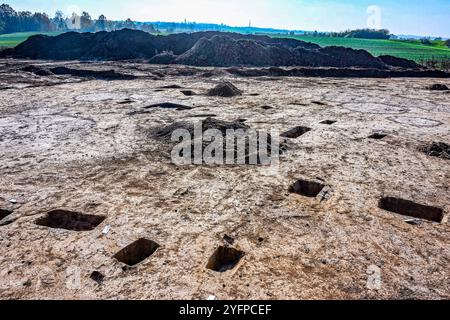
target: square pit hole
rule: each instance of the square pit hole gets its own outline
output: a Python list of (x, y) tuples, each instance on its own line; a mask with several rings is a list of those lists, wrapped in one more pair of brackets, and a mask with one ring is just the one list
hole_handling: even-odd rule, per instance
[(101, 272), (97, 271), (93, 271), (90, 276), (90, 279), (94, 281), (98, 284), (102, 284), (105, 278), (105, 277)]
[(281, 134), (281, 137), (294, 139), (299, 137), (303, 135), (312, 130), (312, 129), (307, 127), (301, 126), (299, 126)]
[(397, 198), (389, 197), (384, 197), (379, 202), (379, 208), (384, 210), (402, 215), (441, 223), (444, 217), (444, 213), (443, 209), (435, 207), (420, 204), (410, 201)]
[(332, 120), (325, 120), (319, 123), (321, 124), (328, 125), (332, 125), (336, 123), (338, 121)]
[(387, 137), (388, 135), (382, 132), (376, 132), (369, 136), (369, 139), (381, 140)]
[(89, 231), (93, 230), (107, 218), (105, 216), (89, 215), (76, 212), (69, 211), (63, 210), (56, 210), (48, 212), (44, 217), (38, 219), (36, 222), (37, 225), (58, 229), (63, 229), (73, 231)]
[(300, 195), (313, 198), (318, 196), (321, 191), (325, 188), (325, 185), (321, 183), (313, 181), (303, 180), (298, 180), (289, 188), (289, 192), (291, 193), (295, 193)]
[(233, 248), (221, 246), (219, 246), (210, 258), (206, 267), (211, 270), (218, 272), (225, 272), (234, 269), (239, 262), (245, 254), (244, 252)]
[(445, 159), (450, 159), (450, 145), (442, 142), (434, 142), (427, 146), (422, 148), (421, 151), (425, 152), (428, 156), (435, 157), (439, 157)]
[(6, 217), (11, 214), (12, 214), (12, 211), (4, 209), (0, 209), (0, 220), (4, 219)]
[(159, 244), (151, 240), (141, 238), (124, 248), (115, 255), (114, 258), (123, 263), (129, 266), (133, 266), (143, 261), (152, 255), (160, 246)]

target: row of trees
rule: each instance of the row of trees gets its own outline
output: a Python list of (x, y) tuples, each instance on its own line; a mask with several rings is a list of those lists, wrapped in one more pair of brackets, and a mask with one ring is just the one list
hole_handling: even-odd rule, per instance
[(318, 31), (304, 33), (307, 35), (318, 37), (326, 37), (345, 38), (349, 38), (372, 39), (390, 39), (392, 35), (389, 30), (385, 29), (375, 30), (377, 29), (358, 29), (354, 30), (348, 30), (341, 32), (316, 32)]
[(73, 30), (85, 32), (108, 31), (119, 30), (124, 28), (135, 29), (139, 29), (148, 32), (153, 33), (157, 32), (152, 24), (146, 23), (136, 23), (129, 19), (125, 21), (109, 21), (104, 15), (100, 15), (97, 19), (92, 19), (89, 13), (84, 12), (80, 15), (74, 13), (67, 18), (61, 11), (57, 11), (54, 17), (50, 18), (46, 13), (33, 13), (25, 11), (21, 12), (16, 12), (13, 8), (6, 4), (0, 6), (0, 34), (37, 31), (41, 32), (60, 31), (68, 31)]
[(21, 31), (49, 31), (54, 30), (54, 26), (53, 22), (46, 14), (38, 13), (33, 13), (25, 11), (23, 12), (17, 12), (9, 6), (5, 4), (0, 6), (0, 33), (11, 33)]

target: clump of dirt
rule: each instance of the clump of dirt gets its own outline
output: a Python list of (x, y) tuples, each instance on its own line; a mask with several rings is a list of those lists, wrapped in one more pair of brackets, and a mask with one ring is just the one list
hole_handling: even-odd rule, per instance
[(426, 88), (433, 91), (448, 91), (450, 90), (447, 85), (441, 84), (434, 84)]
[(32, 73), (39, 76), (50, 76), (54, 74), (54, 73), (49, 70), (48, 68), (32, 65), (29, 65), (21, 69), (21, 71)]
[(207, 94), (209, 96), (232, 97), (242, 95), (242, 91), (240, 90), (230, 82), (223, 82), (208, 91)]
[(422, 151), (426, 153), (428, 155), (434, 157), (438, 157), (446, 159), (450, 159), (450, 145), (445, 143), (437, 142), (433, 142), (431, 145), (424, 147)]

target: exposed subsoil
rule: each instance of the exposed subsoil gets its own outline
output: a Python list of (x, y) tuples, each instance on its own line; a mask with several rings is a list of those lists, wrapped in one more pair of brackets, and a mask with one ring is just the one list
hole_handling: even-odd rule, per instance
[[(450, 299), (450, 235), (448, 224), (450, 205), (450, 161), (443, 156), (450, 142), (450, 95), (427, 88), (437, 82), (435, 78), (338, 78), (285, 77), (281, 74), (250, 76), (251, 69), (239, 68), (245, 76), (229, 73), (227, 69), (153, 65), (135, 62), (100, 62), (96, 63), (0, 60), (0, 299), (205, 299), (211, 295), (221, 299)], [(290, 147), (280, 156), (279, 167), (239, 165), (198, 165), (176, 166), (171, 161), (167, 141), (148, 134), (155, 128), (166, 128), (178, 123), (192, 124), (208, 118), (213, 127), (235, 125), (259, 130), (303, 133), (287, 136)], [(57, 75), (38, 71), (59, 68), (96, 72), (112, 70), (117, 74), (130, 75), (134, 80), (98, 78), (75, 73)], [(207, 95), (207, 91), (227, 80), (242, 91), (241, 95), (227, 98)], [(373, 288), (373, 270), (380, 270), (381, 283)], [(422, 148), (439, 142), (429, 153)], [(192, 90), (196, 95), (185, 95), (180, 90)], [(439, 83), (449, 86), (447, 78)]]

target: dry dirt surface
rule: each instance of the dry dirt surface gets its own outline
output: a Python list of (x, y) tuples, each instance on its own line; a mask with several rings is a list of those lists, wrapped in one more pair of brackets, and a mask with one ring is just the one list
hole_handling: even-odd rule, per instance
[[(0, 60), (0, 285), (0, 299), (207, 299), (210, 295), (223, 299), (450, 299), (450, 234), (447, 221), (450, 208), (450, 160), (444, 156), (450, 140), (450, 94), (446, 91), (432, 91), (427, 88), (436, 83), (450, 86), (449, 79), (350, 79), (286, 77), (241, 77), (230, 75), (223, 69), (152, 65), (127, 62), (94, 63)], [(171, 163), (169, 145), (150, 133), (178, 122), (196, 122), (208, 117), (225, 121), (238, 121), (252, 128), (287, 132), (289, 148), (282, 154), (278, 169), (252, 165), (218, 166), (195, 165), (177, 166)], [(230, 81), (243, 94), (229, 98), (208, 96), (206, 92), (223, 81)], [(38, 75), (21, 69), (30, 64), (44, 68)], [(53, 75), (44, 70), (66, 66), (66, 74)], [(436, 142), (443, 152), (423, 152)], [(70, 69), (90, 69), (87, 76)]]

